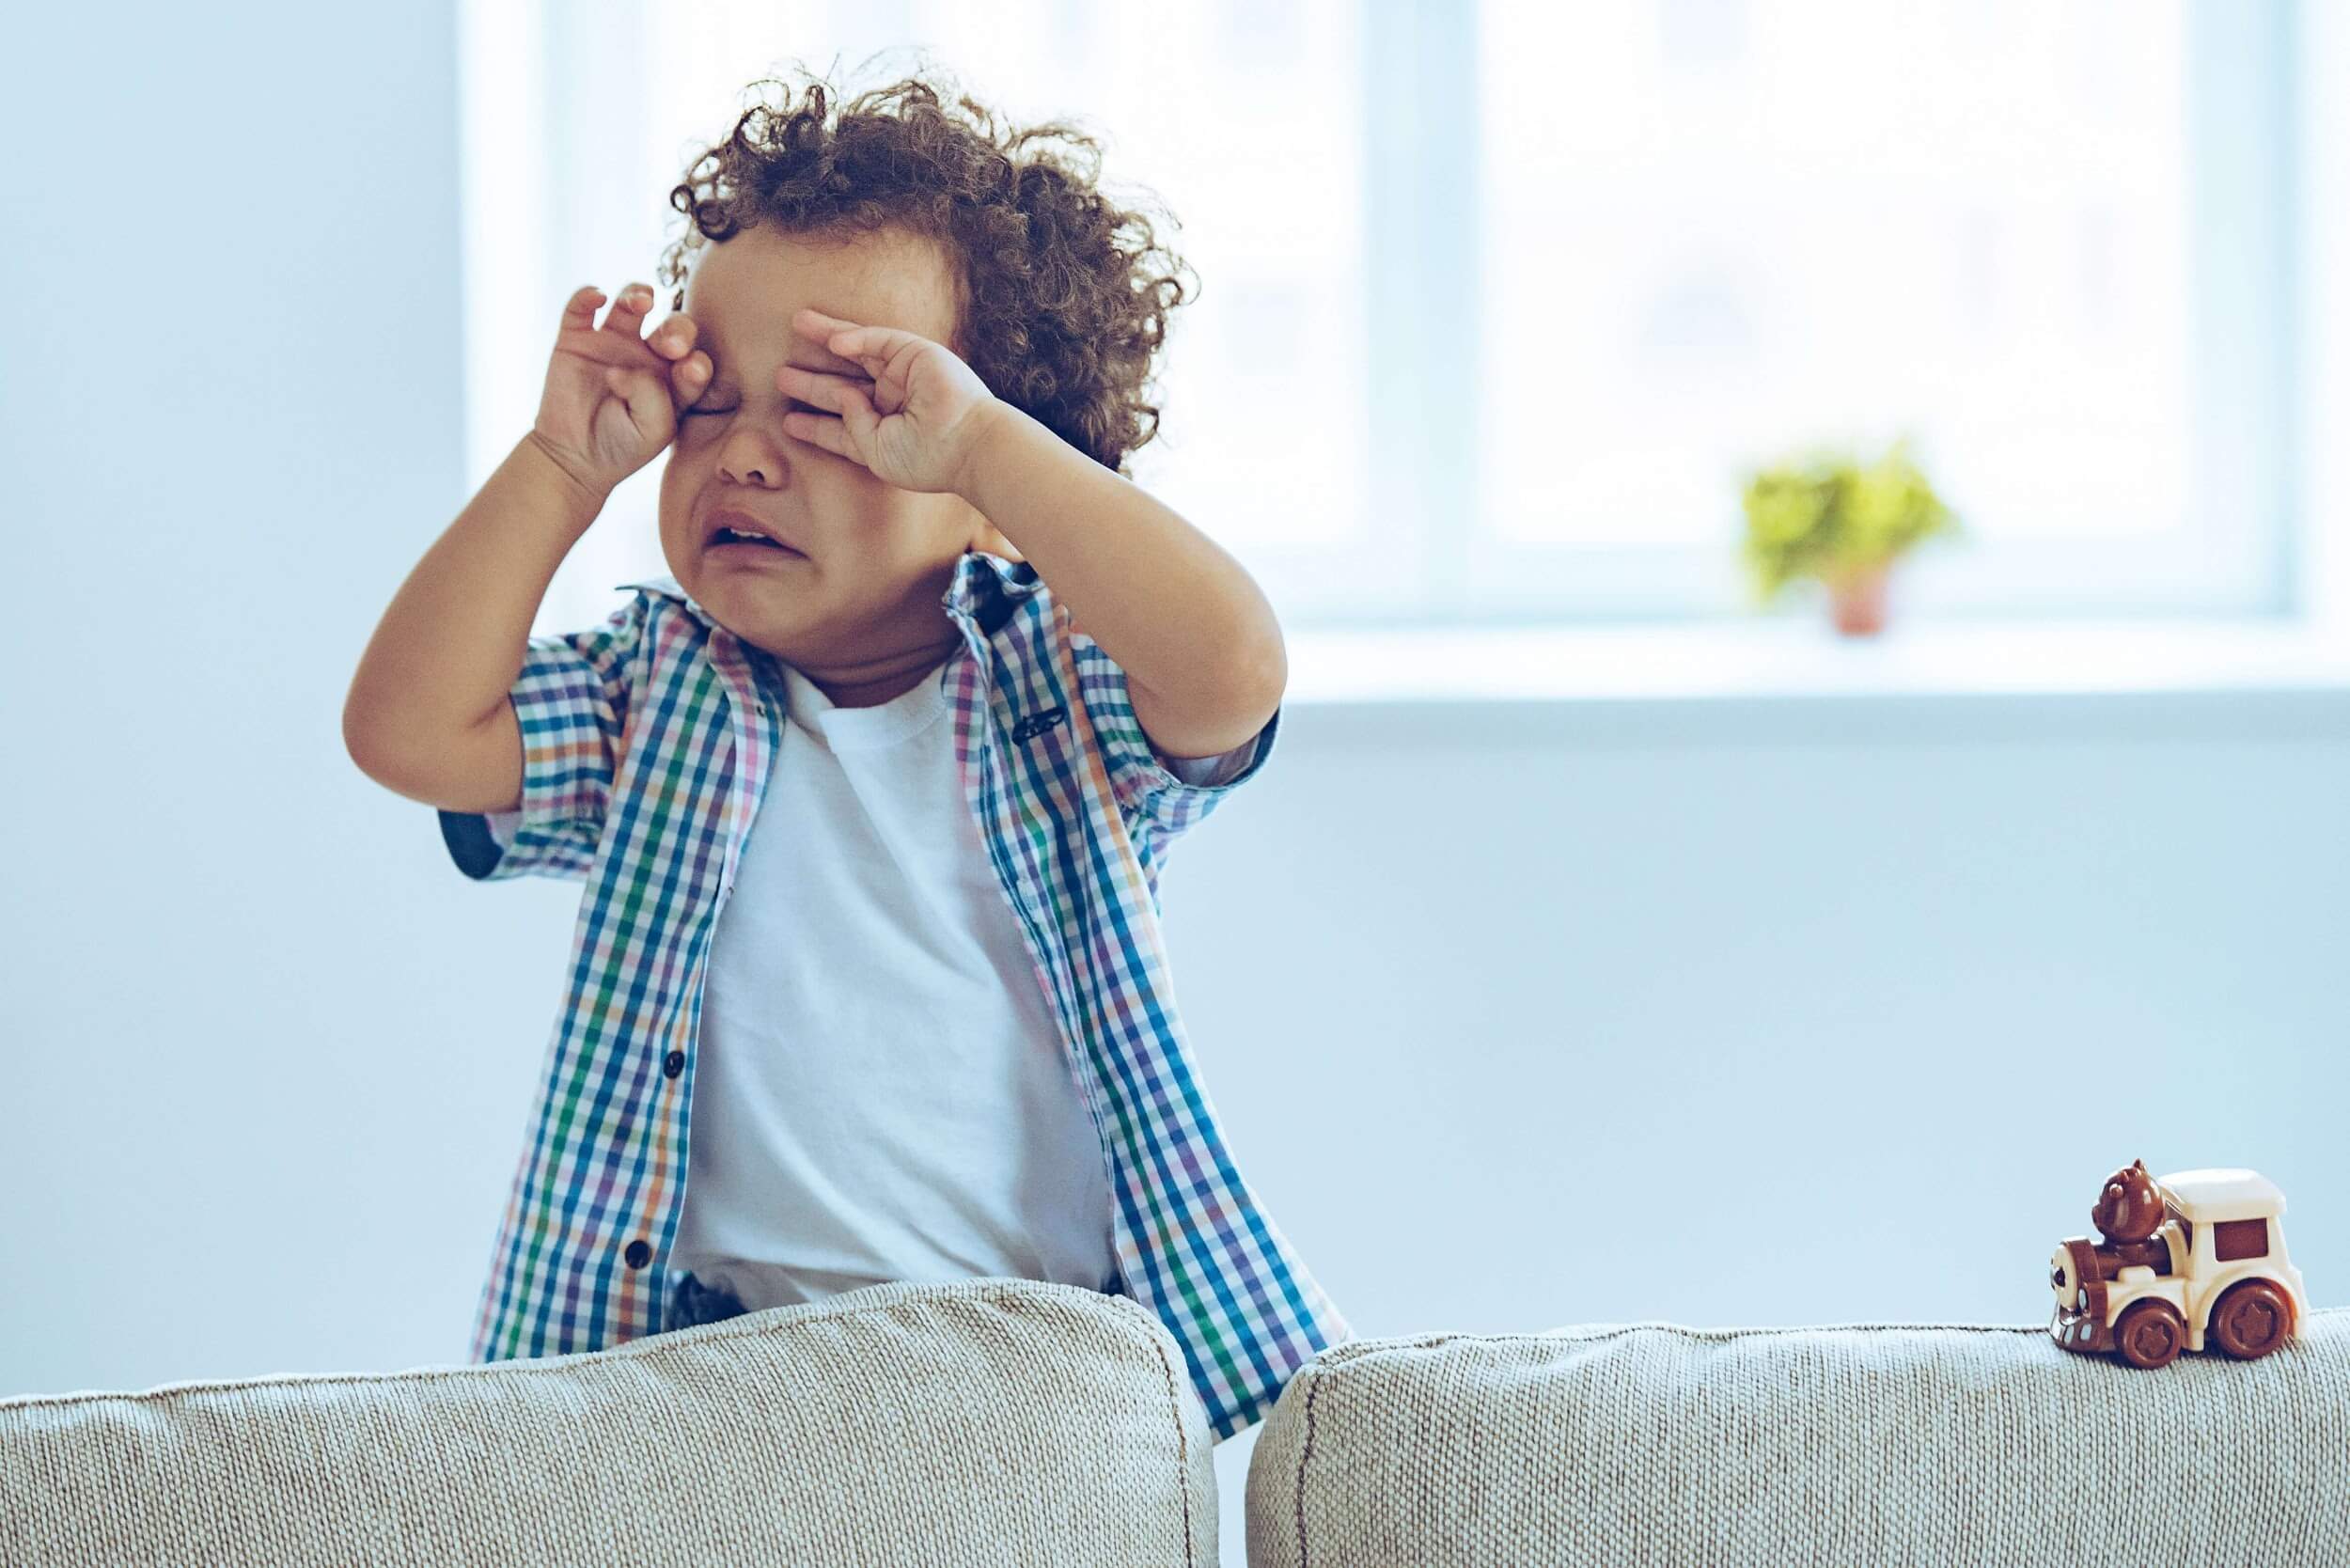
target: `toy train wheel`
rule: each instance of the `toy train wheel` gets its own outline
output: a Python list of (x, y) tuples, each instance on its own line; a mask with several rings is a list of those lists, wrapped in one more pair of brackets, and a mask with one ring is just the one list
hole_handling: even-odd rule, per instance
[(2180, 1312), (2166, 1301), (2151, 1297), (2133, 1304), (2123, 1310), (2114, 1326), (2115, 1348), (2123, 1360), (2138, 1368), (2151, 1371), (2167, 1365), (2178, 1356), (2186, 1343), (2186, 1325)]
[(2282, 1345), (2294, 1324), (2291, 1299), (2272, 1281), (2255, 1278), (2236, 1283), (2224, 1293), (2211, 1313), (2208, 1325), (2211, 1337), (2228, 1355), (2246, 1359), (2257, 1358)]

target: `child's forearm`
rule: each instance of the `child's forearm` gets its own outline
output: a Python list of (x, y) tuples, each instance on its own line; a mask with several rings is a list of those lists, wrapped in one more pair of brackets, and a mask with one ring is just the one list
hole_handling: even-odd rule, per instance
[(346, 745), (355, 760), (424, 755), (482, 724), (506, 698), (522, 667), (532, 621), (559, 564), (600, 512), (605, 497), (591, 494), (539, 446), (535, 432), (525, 436), (405, 579), (375, 630), (351, 683), (342, 718)]
[(971, 451), (958, 490), (1037, 570), (1077, 624), (1125, 671), (1130, 686), (1148, 687), (1158, 712), (1183, 721), (1168, 728), (1201, 735), (1230, 728), (1230, 715), (1272, 708), (1286, 682), (1285, 651), (1276, 612), (1250, 574), (1216, 542), (1142, 488), (1085, 456), (1014, 404), (1002, 403)]

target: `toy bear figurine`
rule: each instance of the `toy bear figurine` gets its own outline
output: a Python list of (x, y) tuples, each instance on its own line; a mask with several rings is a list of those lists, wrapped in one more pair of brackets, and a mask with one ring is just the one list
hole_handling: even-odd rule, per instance
[(2105, 1239), (2092, 1248), (2102, 1278), (2112, 1279), (2123, 1266), (2151, 1266), (2158, 1276), (2170, 1274), (2172, 1268), (2170, 1244), (2156, 1234), (2168, 1215), (2156, 1183), (2140, 1159), (2108, 1176), (2100, 1198), (2090, 1213), (2092, 1224)]
[(2257, 1171), (2233, 1168), (2187, 1170), (2156, 1179), (2139, 1160), (2109, 1176), (2090, 1215), (2104, 1240), (2073, 1237), (2058, 1244), (2048, 1278), (2057, 1301), (2048, 1332), (2068, 1352), (2114, 1354), (2134, 1368), (2159, 1369), (2186, 1350), (2203, 1351), (2208, 1343), (2241, 1360), (2263, 1356), (2289, 1341), (2308, 1307), (2300, 1272), (2288, 1261), (2280, 1223), (2283, 1195)]

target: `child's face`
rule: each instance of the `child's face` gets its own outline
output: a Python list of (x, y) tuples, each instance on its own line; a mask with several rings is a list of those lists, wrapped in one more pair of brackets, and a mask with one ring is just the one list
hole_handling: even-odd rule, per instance
[[(683, 309), (697, 326), (696, 344), (713, 359), (713, 381), (682, 419), (662, 479), (659, 503), (661, 544), (672, 573), (718, 623), (844, 696), (889, 687), (940, 662), (961, 640), (939, 603), (966, 547), (1015, 554), (978, 511), (954, 494), (907, 492), (877, 478), (860, 463), (786, 432), (783, 414), (805, 406), (776, 389), (775, 373), (785, 363), (870, 381), (864, 369), (791, 327), (803, 306), (857, 323), (897, 326), (959, 351), (953, 288), (939, 246), (892, 228), (847, 239), (789, 236), (751, 227), (702, 250), (687, 279)], [(746, 562), (710, 554), (711, 513), (735, 508), (767, 521), (804, 553), (761, 552)]]

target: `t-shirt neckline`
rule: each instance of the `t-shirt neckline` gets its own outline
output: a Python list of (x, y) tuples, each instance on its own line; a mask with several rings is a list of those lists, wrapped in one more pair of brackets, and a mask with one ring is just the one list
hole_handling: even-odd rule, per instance
[(783, 680), (786, 710), (790, 721), (833, 751), (867, 750), (898, 743), (936, 723), (949, 709), (942, 689), (942, 674), (953, 659), (950, 654), (905, 692), (879, 705), (846, 708), (835, 705), (807, 676), (779, 659), (775, 664)]

